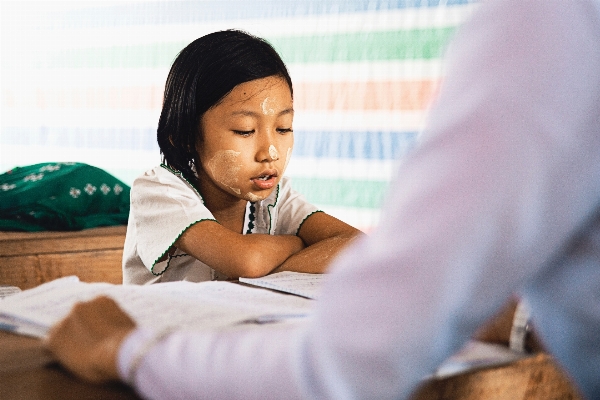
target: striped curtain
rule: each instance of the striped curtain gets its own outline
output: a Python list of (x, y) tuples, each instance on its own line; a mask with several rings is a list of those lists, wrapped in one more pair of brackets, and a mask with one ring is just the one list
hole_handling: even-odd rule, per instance
[(170, 65), (179, 51), (191, 41), (215, 30), (238, 28), (271, 41), (288, 66), (294, 83), (295, 147), (287, 172), (295, 188), (325, 211), (367, 232), (378, 224), (379, 209), (399, 159), (414, 146), (427, 108), (435, 95), (443, 74), (442, 57), (445, 45), (457, 27), (470, 16), (477, 3), (467, 0), (326, 0), (202, 1), (2, 2), (0, 173), (17, 165), (56, 161), (84, 162), (104, 169), (130, 185), (141, 172), (160, 163), (156, 132), (165, 81)]

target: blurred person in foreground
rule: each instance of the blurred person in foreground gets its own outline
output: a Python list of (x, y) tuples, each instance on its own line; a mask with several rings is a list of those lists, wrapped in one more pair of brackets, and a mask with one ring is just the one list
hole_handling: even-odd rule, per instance
[(384, 208), (380, 226), (371, 235), (358, 241), (336, 259), (313, 317), (305, 324), (274, 325), (246, 331), (161, 333), (139, 328), (107, 298), (76, 306), (71, 315), (54, 328), (47, 343), (58, 359), (76, 374), (92, 381), (120, 379), (133, 386), (141, 396), (151, 398), (407, 398), (422, 378), (469, 339), (475, 330), (513, 293), (518, 293), (529, 306), (538, 335), (588, 399), (600, 399), (600, 6), (599, 0), (493, 0), (484, 2), (460, 30), (449, 48), (446, 76), (417, 148), (402, 164)]

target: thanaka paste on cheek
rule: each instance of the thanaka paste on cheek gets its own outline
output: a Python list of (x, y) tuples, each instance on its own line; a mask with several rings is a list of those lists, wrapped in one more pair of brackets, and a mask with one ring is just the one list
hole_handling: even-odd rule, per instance
[(288, 164), (289, 163), (292, 150), (292, 147), (289, 147), (286, 154), (286, 157), (283, 169), (281, 173), (283, 175), (287, 168)]
[(279, 160), (279, 155), (277, 150), (274, 145), (270, 145), (269, 149), (268, 149), (271, 160), (275, 161)]
[(238, 174), (241, 168), (241, 164), (236, 164), (238, 157), (241, 153), (233, 150), (224, 150), (215, 154), (207, 163), (207, 167), (211, 172), (213, 176), (213, 179), (232, 190), (236, 194), (241, 194), (241, 189), (234, 187), (237, 186)]

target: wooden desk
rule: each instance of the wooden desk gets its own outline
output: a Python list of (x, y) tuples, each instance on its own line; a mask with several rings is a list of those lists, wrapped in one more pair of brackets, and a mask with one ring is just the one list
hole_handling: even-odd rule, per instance
[(0, 232), (0, 284), (20, 287), (24, 290), (61, 277), (71, 275), (77, 275), (81, 281), (90, 282), (108, 282), (118, 284), (122, 283), (122, 274), (121, 263), (126, 230), (126, 226), (113, 226), (69, 232)]
[[(476, 371), (443, 379), (426, 381), (412, 396), (411, 400), (557, 400), (581, 399), (568, 380), (548, 355), (541, 353), (509, 365)], [(40, 340), (0, 331), (0, 399), (7, 400), (26, 399), (30, 400), (43, 399), (77, 400), (82, 399), (138, 399), (133, 390), (123, 384), (99, 385), (89, 384), (77, 379), (57, 364), (51, 362), (51, 358), (43, 348)]]
[(0, 331), (0, 399), (7, 400), (35, 400), (39, 399), (74, 400), (87, 399), (91, 400), (100, 399), (139, 399), (129, 387), (121, 384), (101, 385), (89, 384), (78, 379), (52, 361), (51, 356), (44, 350), (41, 340)]
[(553, 359), (547, 353), (538, 353), (529, 357), (504, 366), (482, 369), (442, 379), (429, 380), (423, 383), (411, 397), (411, 400), (566, 400), (583, 400), (571, 382)]

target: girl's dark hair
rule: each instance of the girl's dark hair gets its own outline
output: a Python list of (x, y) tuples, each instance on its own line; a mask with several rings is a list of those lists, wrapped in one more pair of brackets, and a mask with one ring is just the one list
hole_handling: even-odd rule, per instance
[(252, 80), (274, 76), (279, 76), (285, 79), (292, 93), (292, 82), (284, 62), (271, 45), (264, 40), (241, 31), (227, 30), (209, 34), (192, 42), (179, 53), (172, 66), (166, 81), (163, 105), (157, 131), (157, 138), (164, 162), (169, 166), (182, 172), (186, 178), (194, 180), (194, 169), (198, 163), (196, 148), (196, 144), (200, 130), (200, 121), (205, 112), (215, 105), (238, 85)]

